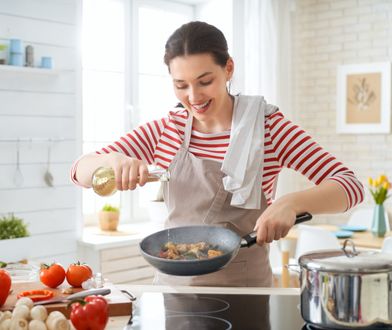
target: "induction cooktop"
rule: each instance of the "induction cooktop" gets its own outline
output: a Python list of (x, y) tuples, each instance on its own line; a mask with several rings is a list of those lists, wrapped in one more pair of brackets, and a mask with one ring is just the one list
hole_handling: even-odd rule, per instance
[(299, 306), (299, 296), (267, 295), (239, 295), (217, 294), (183, 294), (161, 293), (144, 293), (137, 301), (133, 316), (131, 329), (140, 330), (208, 330), (239, 329), (249, 330), (258, 329), (269, 330), (302, 329), (304, 322), (301, 317)]
[(303, 330), (326, 329), (305, 323), (301, 316), (300, 309), (300, 297), (296, 295), (266, 295), (216, 294), (155, 293), (149, 292), (143, 294), (136, 302), (130, 329), (141, 330), (227, 330), (231, 329), (246, 330)]

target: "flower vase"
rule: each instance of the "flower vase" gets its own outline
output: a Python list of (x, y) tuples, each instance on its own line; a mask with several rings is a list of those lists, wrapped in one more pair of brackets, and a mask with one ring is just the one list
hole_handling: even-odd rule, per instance
[(374, 236), (379, 237), (384, 237), (386, 232), (386, 225), (385, 212), (383, 204), (377, 204), (374, 209), (373, 214), (373, 218), (371, 230)]

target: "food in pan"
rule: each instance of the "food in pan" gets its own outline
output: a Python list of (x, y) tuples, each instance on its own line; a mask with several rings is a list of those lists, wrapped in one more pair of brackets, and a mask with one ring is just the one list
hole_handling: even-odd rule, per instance
[(188, 244), (183, 243), (177, 244), (169, 241), (168, 243), (164, 244), (159, 253), (159, 257), (167, 259), (180, 260), (197, 260), (210, 259), (219, 256), (223, 254), (223, 250), (218, 250), (217, 247), (205, 242), (200, 242)]

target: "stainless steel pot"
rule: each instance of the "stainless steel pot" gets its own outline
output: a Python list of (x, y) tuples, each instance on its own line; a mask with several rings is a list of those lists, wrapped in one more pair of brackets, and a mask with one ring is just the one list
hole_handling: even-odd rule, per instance
[[(332, 250), (320, 251), (303, 255), (299, 258), (301, 291), (301, 312), (304, 320), (318, 326), (335, 329), (374, 328), (378, 326), (392, 328), (392, 255), (371, 251), (357, 252), (352, 241), (346, 239), (342, 250)], [(348, 245), (352, 245), (351, 250)]]

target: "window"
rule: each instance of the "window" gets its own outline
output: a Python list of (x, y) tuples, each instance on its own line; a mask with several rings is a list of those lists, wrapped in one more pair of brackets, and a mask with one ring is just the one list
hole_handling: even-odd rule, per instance
[[(125, 77), (125, 8), (123, 0), (83, 0), (82, 50), (82, 86), (83, 92), (82, 96), (83, 122), (82, 127), (83, 153), (94, 151), (118, 138), (120, 132), (124, 132), (124, 115), (125, 95), (124, 81)], [(83, 202), (83, 213), (86, 217), (87, 222), (92, 221), (95, 213), (101, 208), (103, 203), (120, 204), (120, 196), (116, 195), (106, 199), (97, 197), (91, 189), (84, 189), (82, 194)]]
[[(172, 107), (177, 103), (168, 72), (163, 60), (165, 42), (172, 32), (182, 24), (195, 19), (203, 20), (215, 25), (223, 31), (227, 38), (230, 47), (232, 43), (232, 0), (83, 0), (82, 50), (83, 108), (83, 120), (82, 131), (83, 153), (95, 151), (117, 139), (126, 132), (142, 123), (165, 116)], [(121, 223), (147, 219), (148, 202), (155, 199), (159, 184), (149, 183), (141, 189), (130, 192), (119, 192), (110, 197), (103, 198), (95, 195), (91, 189), (84, 189), (82, 206), (86, 224), (94, 224), (95, 215), (105, 203), (110, 203), (121, 207)]]
[[(129, 82), (131, 94), (130, 101), (133, 105), (131, 108), (131, 119), (129, 122), (135, 127), (148, 121), (167, 116), (168, 110), (173, 108), (177, 102), (174, 93), (166, 65), (163, 63), (164, 47), (166, 40), (174, 30), (184, 23), (193, 19), (193, 7), (186, 5), (177, 4), (166, 1), (135, 1), (134, 6), (131, 10), (133, 15), (134, 29), (137, 33), (138, 38), (132, 38), (133, 51), (133, 65), (134, 71), (133, 80)], [(155, 199), (159, 188), (159, 183), (149, 183), (139, 190), (137, 194), (133, 194), (132, 199), (131, 218), (141, 219), (148, 211), (149, 202)]]
[[(99, 149), (117, 139), (125, 132), (141, 123), (165, 116), (176, 103), (166, 67), (163, 62), (164, 45), (169, 35), (180, 25), (193, 19), (194, 7), (169, 1), (115, 0), (83, 0), (83, 24), (82, 28), (83, 42), (82, 76), (83, 82), (83, 153), (90, 152)], [(154, 198), (159, 184), (150, 183), (141, 189), (131, 192), (119, 192), (107, 198), (96, 196), (91, 189), (83, 189), (83, 212), (87, 224), (95, 222), (94, 216), (104, 203), (110, 203), (121, 207), (123, 222), (145, 219), (147, 202)]]

